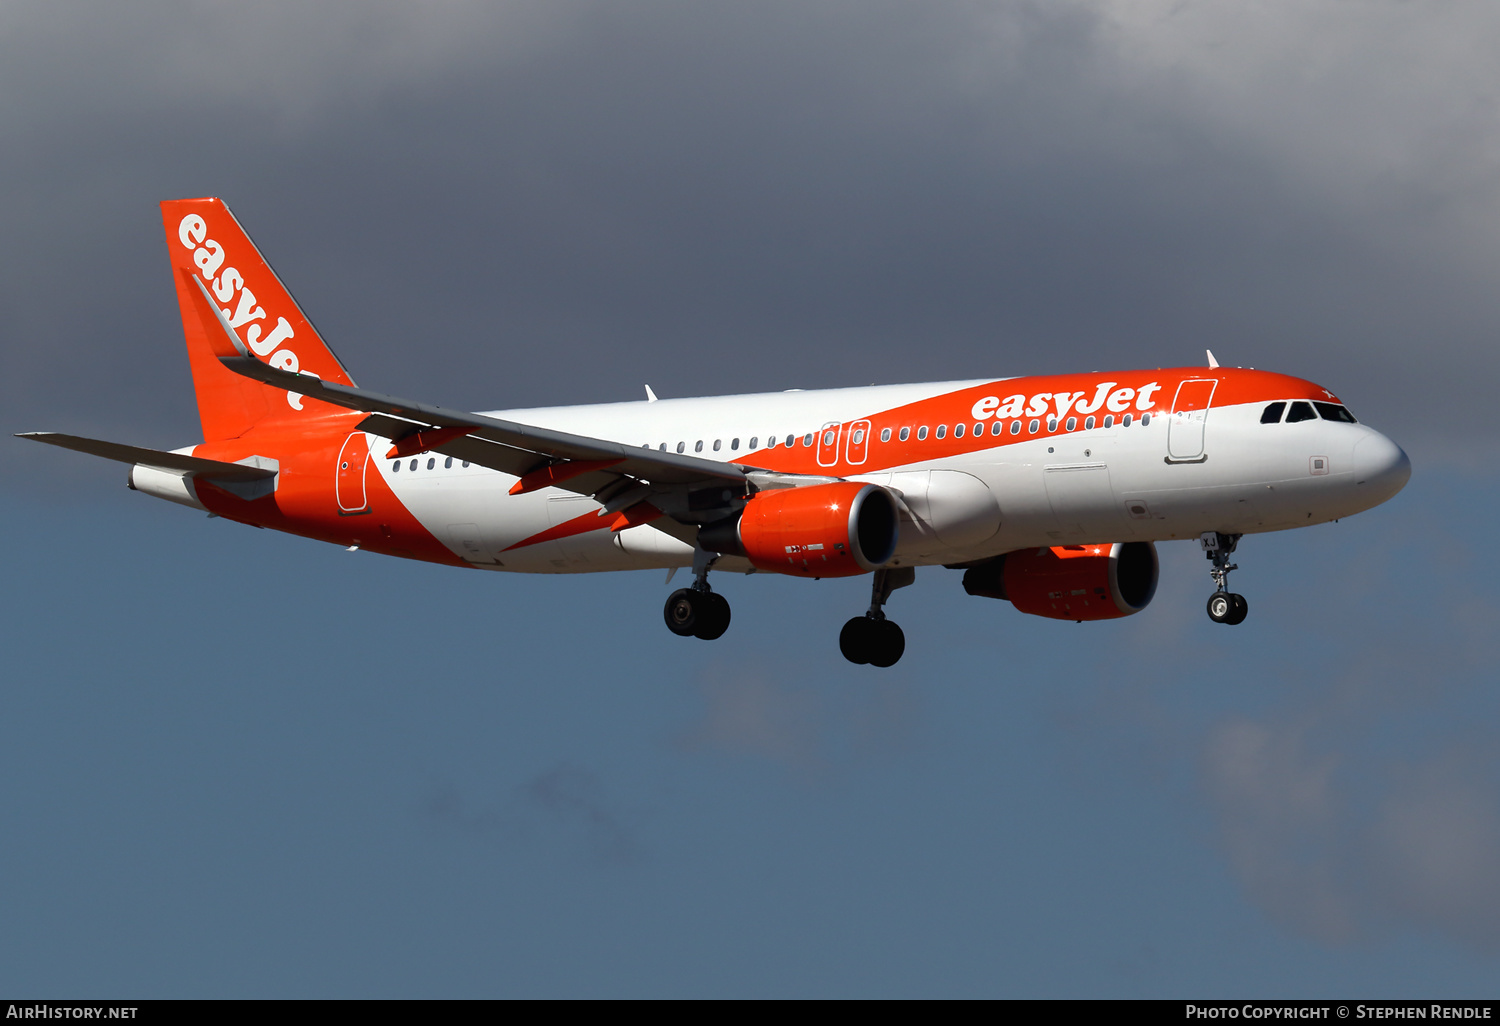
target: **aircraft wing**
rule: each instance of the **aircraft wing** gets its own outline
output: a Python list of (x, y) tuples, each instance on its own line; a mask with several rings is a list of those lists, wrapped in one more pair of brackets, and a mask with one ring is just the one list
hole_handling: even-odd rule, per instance
[(247, 465), (200, 458), (181, 454), (51, 432), (25, 432), (15, 436), (90, 454), (123, 463), (139, 464), (190, 473), (197, 477), (226, 482), (252, 482), (274, 477), (275, 471)]
[(749, 473), (768, 473), (755, 468), (688, 455), (638, 448), (615, 442), (420, 403), (277, 368), (254, 358), (232, 329), (198, 277), (183, 273), (195, 283), (201, 300), (199, 316), (217, 321), (222, 332), (214, 341), (214, 351), (225, 368), (274, 387), (349, 409), (369, 413), (361, 428), (393, 439), (397, 456), (433, 450), (523, 478), (522, 490), (552, 485), (587, 494), (599, 493), (600, 474), (628, 478), (658, 486), (697, 489), (728, 486), (743, 495)]

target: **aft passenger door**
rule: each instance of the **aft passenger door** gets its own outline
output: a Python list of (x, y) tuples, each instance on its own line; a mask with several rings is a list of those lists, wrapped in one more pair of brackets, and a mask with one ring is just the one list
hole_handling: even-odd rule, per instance
[(365, 477), (369, 456), (369, 452), (365, 432), (352, 432), (345, 441), (339, 454), (336, 475), (336, 497), (340, 515), (354, 515), (369, 512), (366, 490)]
[(1204, 443), (1206, 419), (1217, 383), (1215, 379), (1192, 379), (1179, 383), (1168, 424), (1168, 462), (1205, 462)]

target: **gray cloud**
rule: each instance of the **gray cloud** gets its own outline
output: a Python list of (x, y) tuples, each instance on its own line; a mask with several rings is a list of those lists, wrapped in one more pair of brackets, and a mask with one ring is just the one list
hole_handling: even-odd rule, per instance
[[(1486, 383), (1496, 372), (1496, 69), (1500, 16), (1485, 4), (1450, 4), (1437, 13), (1398, 3), (828, 4), (471, 4), (245, 5), (149, 2), (118, 9), (54, 3), (9, 4), (0, 18), (0, 117), (5, 340), (0, 393), (15, 428), (58, 427), (179, 445), (196, 429), (154, 204), (170, 195), (223, 194), (363, 382), (471, 407), (623, 398), (648, 376), (664, 395), (1198, 361), (1207, 345), (1228, 362), (1273, 367), (1327, 382), (1397, 438), (1460, 459), (1492, 438)], [(5, 458), (58, 465), (12, 445)]]
[(532, 777), (514, 789), (499, 802), (475, 805), (450, 786), (433, 790), (424, 801), (422, 811), (426, 819), (463, 835), (508, 847), (523, 845), (548, 845), (585, 854), (592, 861), (614, 864), (632, 863), (641, 854), (633, 831), (608, 795), (606, 786), (595, 772), (572, 764), (561, 764)]
[(700, 711), (675, 740), (684, 751), (721, 754), (765, 761), (810, 780), (873, 759), (882, 759), (909, 750), (916, 744), (921, 725), (921, 710), (916, 691), (905, 675), (862, 682), (856, 689), (833, 688), (827, 680), (806, 678), (807, 668), (775, 668), (751, 662), (731, 669), (720, 666), (707, 671), (699, 683)]
[[(1205, 746), (1207, 779), (1230, 864), (1252, 896), (1273, 919), (1325, 941), (1349, 942), (1403, 927), (1431, 930), (1488, 950), (1500, 946), (1500, 784), (1492, 759), (1480, 758), (1470, 746), (1456, 746), (1410, 765), (1380, 767), (1347, 743), (1319, 743), (1312, 723), (1245, 721), (1232, 722), (1217, 730)], [(1385, 768), (1395, 779), (1358, 780), (1359, 774)]]

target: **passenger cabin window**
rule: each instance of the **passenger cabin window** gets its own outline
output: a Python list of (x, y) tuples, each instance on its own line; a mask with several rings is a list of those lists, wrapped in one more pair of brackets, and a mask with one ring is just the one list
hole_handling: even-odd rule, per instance
[(917, 432), (917, 436), (918, 440), (925, 440), (927, 436), (928, 432), (927, 426), (920, 426)]
[(1286, 401), (1278, 401), (1270, 404), (1264, 409), (1260, 418), (1260, 423), (1265, 424), (1274, 424), (1280, 422), (1287, 405)]
[(880, 439), (883, 442), (889, 442), (891, 438), (891, 428), (883, 428), (881, 432)]
[(1345, 407), (1337, 404), (1322, 402), (1314, 402), (1314, 406), (1325, 420), (1348, 423), (1356, 423), (1355, 417)]
[(1102, 426), (1106, 429), (1113, 427), (1114, 418), (1112, 414), (1105, 416)]
[(1127, 413), (1123, 417), (1121, 422), (1123, 427), (1127, 428), (1131, 426), (1133, 418), (1132, 414)]
[(713, 443), (712, 447), (713, 451), (721, 451), (721, 440), (717, 439)]
[(1056, 417), (1048, 418), (1047, 425), (1047, 430), (1050, 432), (1056, 431), (1058, 423)]
[(1294, 423), (1312, 420), (1316, 420), (1317, 416), (1309, 402), (1303, 401), (1292, 402), (1286, 421), (1288, 423)]
[(1092, 430), (1095, 425), (1095, 419), (1093, 416), (1089, 416), (1085, 421), (1084, 425), (1086, 430)]
[(676, 452), (680, 454), (685, 452), (685, 442), (679, 441), (676, 447)]
[(415, 458), (410, 460), (409, 466), (409, 470), (413, 471), (417, 469), (419, 461)]
[(954, 438), (960, 438), (964, 437), (965, 429), (965, 425), (961, 424), (956, 424), (954, 430)]
[(445, 459), (444, 465), (445, 469), (451, 469), (453, 465), (453, 458), (450, 456)]
[(1028, 428), (1028, 432), (1032, 434), (1037, 433), (1040, 427), (1040, 422), (1036, 419), (1032, 419), (1029, 423)]
[(758, 446), (758, 436), (752, 436), (749, 441), (748, 448), (752, 450), (756, 449)]
[(945, 437), (946, 433), (946, 425), (939, 425), (936, 430), (936, 438), (941, 439)]
[(1140, 421), (1143, 426), (1149, 426), (1151, 419), (1151, 413), (1144, 413)]
[(811, 432), (803, 436), (802, 445), (805, 447), (812, 447), (814, 436)]
[(790, 434), (785, 438), (785, 442), (784, 444), (788, 447), (792, 447), (795, 443), (795, 436)]
[(429, 458), (427, 462), (427, 469), (431, 470), (436, 468), (435, 467), (436, 462), (435, 458)]
[(907, 441), (910, 436), (910, 427), (902, 427), (899, 432), (899, 441)]
[(1018, 435), (1022, 429), (1022, 423), (1019, 419), (1011, 422), (1010, 433), (1013, 435)]
[(1070, 432), (1075, 430), (1077, 421), (1076, 417), (1069, 417), (1066, 422), (1065, 429)]
[(694, 452), (702, 452), (704, 444), (703, 440), (698, 440), (695, 445)]
[(399, 472), (401, 465), (401, 461), (399, 460), (393, 461), (392, 472)]
[(853, 434), (853, 443), (856, 445), (862, 444), (864, 440), (864, 429), (856, 429)]
[(1003, 425), (1001, 421), (997, 420), (992, 424), (991, 431), (992, 436), (998, 436), (1002, 434), (1003, 429)]
[(737, 451), (741, 440), (737, 437), (732, 439), (730, 446), (731, 451)]

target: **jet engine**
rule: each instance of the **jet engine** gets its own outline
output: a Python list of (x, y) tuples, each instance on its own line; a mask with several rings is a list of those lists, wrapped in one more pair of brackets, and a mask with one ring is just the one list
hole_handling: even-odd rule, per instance
[(1073, 621), (1112, 619), (1133, 614), (1145, 608), (1154, 596), (1160, 568), (1153, 543), (1137, 542), (1062, 546), (1014, 551), (968, 569), (962, 581), (969, 595), (1007, 599), (1023, 613)]
[(701, 528), (698, 543), (708, 551), (744, 556), (759, 570), (812, 578), (853, 576), (876, 569), (891, 559), (897, 542), (900, 525), (895, 500), (883, 487), (853, 481), (758, 492), (738, 514)]

